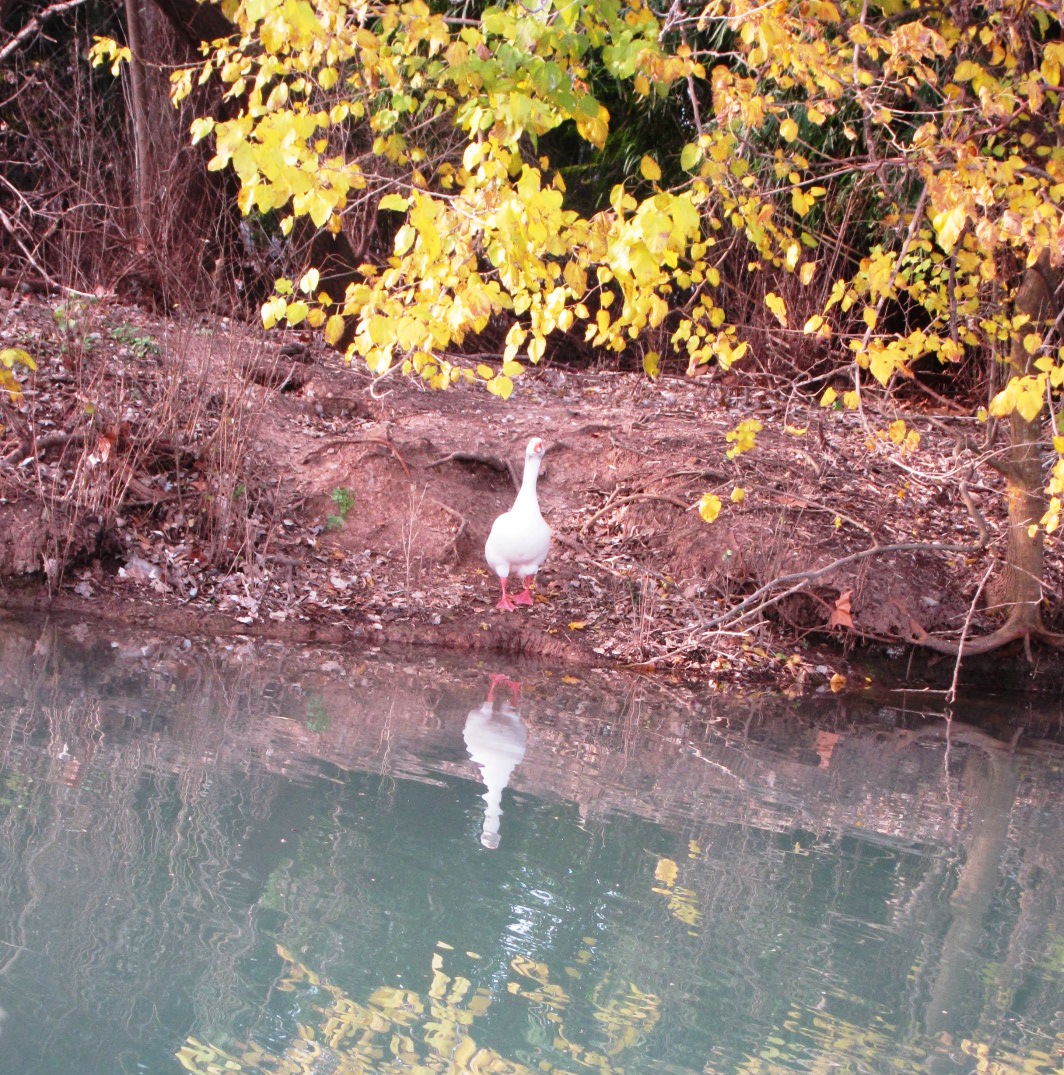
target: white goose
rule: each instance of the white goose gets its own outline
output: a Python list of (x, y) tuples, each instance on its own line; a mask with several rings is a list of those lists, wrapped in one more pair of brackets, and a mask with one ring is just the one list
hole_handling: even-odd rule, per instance
[[(517, 605), (532, 605), (531, 583), (549, 553), (551, 531), (540, 511), (536, 486), (545, 445), (541, 438), (534, 437), (527, 444), (522, 483), (512, 508), (494, 521), (485, 546), (485, 559), (501, 580), (502, 596), (497, 605), (499, 609), (514, 611)], [(525, 590), (511, 598), (507, 591), (508, 578), (512, 571), (524, 581)]]

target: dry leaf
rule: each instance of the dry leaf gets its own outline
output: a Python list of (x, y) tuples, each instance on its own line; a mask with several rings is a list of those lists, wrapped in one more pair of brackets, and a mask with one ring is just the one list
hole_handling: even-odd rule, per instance
[(838, 598), (829, 620), (829, 628), (839, 626), (853, 628), (851, 600), (852, 600), (852, 591), (846, 591)]

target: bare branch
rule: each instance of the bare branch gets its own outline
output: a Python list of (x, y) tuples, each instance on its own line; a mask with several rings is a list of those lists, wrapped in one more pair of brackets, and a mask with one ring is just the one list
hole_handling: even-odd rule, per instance
[(25, 26), (9, 41), (0, 50), (0, 62), (4, 61), (11, 54), (42, 29), (44, 22), (51, 18), (83, 5), (88, 0), (62, 0), (62, 2), (53, 3), (29, 19)]

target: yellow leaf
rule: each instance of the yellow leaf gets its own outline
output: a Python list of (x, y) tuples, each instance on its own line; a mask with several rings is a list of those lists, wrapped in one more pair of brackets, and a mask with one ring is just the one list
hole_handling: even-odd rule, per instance
[(829, 684), (830, 688), (833, 693), (838, 693), (844, 690), (847, 684), (847, 678), (843, 675), (837, 672), (829, 679)]
[[(16, 377), (6, 368), (0, 368), (0, 390), (7, 392), (12, 402), (18, 402), (22, 397), (22, 388), (20, 383)], [(0, 424), (0, 432), (6, 431), (6, 427)]]
[(493, 368), (485, 364), (481, 364), (476, 367), (476, 372), (478, 376), (485, 380), (490, 380), (495, 376), (495, 372)]
[(797, 427), (791, 424), (786, 424), (784, 430), (787, 434), (800, 437), (805, 435), (808, 431), (808, 427)]
[(730, 495), (730, 499), (732, 503), (738, 504), (742, 503), (745, 499), (746, 494), (743, 488), (736, 486), (733, 489)]
[(900, 419), (891, 423), (888, 430), (891, 441), (895, 444), (900, 444), (905, 437), (906, 429), (906, 425), (905, 421)]
[(334, 346), (339, 342), (343, 335), (345, 327), (345, 322), (343, 317), (337, 313), (328, 318), (324, 331), (324, 337), (327, 344)]
[(702, 496), (698, 506), (699, 514), (706, 523), (713, 523), (718, 516), (722, 506), (720, 498), (714, 494), (707, 493)]
[(659, 166), (655, 160), (648, 155), (644, 155), (641, 160), (640, 169), (642, 176), (649, 181), (656, 182), (661, 179), (661, 171)]
[(837, 398), (837, 394), (833, 387), (829, 386), (822, 395), (820, 402), (820, 407), (829, 407), (833, 405)]
[(210, 118), (198, 118), (193, 120), (190, 126), (190, 132), (192, 136), (192, 144), (194, 145), (212, 132), (216, 122)]
[(793, 118), (787, 117), (780, 125), (780, 133), (786, 142), (792, 142), (797, 138), (799, 131), (798, 125)]
[(824, 324), (824, 318), (820, 315), (814, 315), (807, 320), (803, 328), (803, 334), (809, 334), (817, 332)]
[(804, 286), (808, 286), (814, 278), (819, 262), (813, 261), (811, 262), (805, 262), (801, 267), (799, 271), (799, 277), (800, 281)]
[(408, 209), (409, 203), (407, 198), (397, 193), (390, 193), (381, 198), (377, 209), (404, 212)]
[(573, 631), (581, 631), (585, 629), (587, 625), (585, 621), (569, 621), (568, 628)]
[(678, 876), (678, 867), (674, 860), (663, 858), (658, 861), (655, 870), (655, 880), (669, 887), (673, 886)]
[(36, 370), (36, 364), (34, 360), (28, 352), (21, 348), (14, 347), (0, 350), (0, 362), (9, 369), (12, 369), (16, 364), (21, 365), (30, 370)]
[(951, 253), (967, 221), (967, 214), (962, 206), (955, 206), (950, 209), (935, 215), (932, 220), (940, 245), (946, 253)]
[(788, 322), (788, 317), (786, 304), (783, 298), (773, 292), (768, 292), (765, 296), (765, 304), (774, 315), (783, 327), (787, 328)]
[(502, 373), (498, 373), (492, 380), (488, 381), (486, 386), (491, 393), (496, 395), (505, 400), (511, 396), (514, 388), (513, 381)]
[(651, 379), (656, 380), (660, 373), (660, 356), (658, 352), (654, 351), (650, 351), (645, 354), (643, 358), (643, 365), (644, 371)]
[(407, 253), (413, 246), (417, 236), (416, 230), (408, 224), (399, 228), (396, 234), (394, 242), (394, 252), (397, 257), (401, 257)]
[(1029, 333), (1024, 336), (1023, 341), (1023, 345), (1026, 352), (1032, 355), (1040, 349), (1043, 341), (1041, 335), (1037, 333)]
[(277, 296), (263, 304), (261, 314), (264, 328), (268, 329), (273, 328), (284, 314), (287, 307), (287, 300), (282, 296)]

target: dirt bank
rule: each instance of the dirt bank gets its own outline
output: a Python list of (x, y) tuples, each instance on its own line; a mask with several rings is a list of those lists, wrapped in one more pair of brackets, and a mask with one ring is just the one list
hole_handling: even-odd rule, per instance
[[(752, 378), (693, 379), (546, 368), (527, 373), (507, 402), (469, 386), (435, 393), (394, 373), (378, 381), (318, 346), (311, 336), (270, 334), (232, 323), (156, 318), (115, 304), (9, 294), (0, 300), (0, 348), (20, 347), (37, 362), (20, 399), (3, 401), (3, 468), (0, 472), (0, 600), (7, 609), (49, 609), (139, 622), (182, 633), (231, 633), (373, 645), (411, 643), (535, 656), (569, 663), (637, 666), (722, 685), (758, 682), (805, 690), (845, 677), (851, 649), (870, 644), (902, 658), (913, 623), (948, 636), (991, 628), (995, 618), (976, 595), (1004, 540), (1002, 480), (991, 470), (957, 471), (957, 437), (980, 435), (974, 422), (923, 402), (905, 404), (906, 429), (920, 433), (915, 451), (885, 433), (899, 415), (890, 400), (861, 415), (825, 412), (811, 395), (782, 398)], [(525, 443), (534, 434), (549, 444), (539, 494), (556, 539), (531, 609), (497, 612), (498, 586), (482, 559), (490, 521), (511, 503)], [(736, 454), (734, 429), (760, 421), (754, 449)], [(707, 525), (697, 507), (706, 492), (720, 497), (720, 516)], [(1050, 549), (1048, 586), (1059, 597), (1062, 587), (1058, 550)]]

